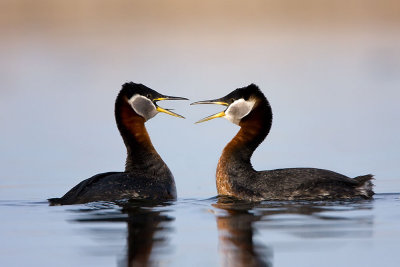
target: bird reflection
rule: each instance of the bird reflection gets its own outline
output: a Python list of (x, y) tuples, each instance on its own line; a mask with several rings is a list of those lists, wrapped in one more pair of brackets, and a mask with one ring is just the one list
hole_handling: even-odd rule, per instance
[[(118, 262), (118, 266), (126, 266), (130, 267), (137, 266), (151, 266), (158, 265), (157, 259), (163, 248), (167, 248), (168, 242), (168, 233), (171, 232), (170, 222), (176, 218), (166, 215), (167, 210), (165, 209), (169, 204), (164, 202), (164, 204), (140, 201), (131, 201), (117, 206), (110, 204), (100, 205), (96, 204), (95, 208), (82, 209), (78, 210), (80, 216), (73, 221), (84, 223), (102, 222), (115, 223), (126, 222), (127, 226), (126, 236), (127, 240), (126, 251), (124, 258)], [(109, 228), (100, 233), (108, 239), (115, 235), (115, 230)], [(157, 253), (153, 252), (157, 249)]]
[[(302, 238), (326, 238), (349, 237), (363, 238), (372, 236), (373, 216), (367, 212), (362, 214), (362, 210), (368, 210), (372, 209), (371, 201), (364, 200), (315, 202), (305, 201), (268, 202), (254, 203), (220, 195), (216, 203), (211, 205), (215, 208), (219, 239), (219, 249), (223, 259), (223, 266), (273, 266), (273, 243), (268, 246), (254, 240), (254, 235), (261, 230), (267, 230), (289, 234)], [(345, 212), (351, 212), (358, 211), (362, 216), (348, 216)]]
[(270, 249), (262, 245), (255, 242), (253, 237), (254, 231), (253, 223), (261, 219), (261, 216), (256, 216), (250, 212), (253, 204), (240, 201), (227, 197), (219, 197), (217, 203), (213, 204), (213, 206), (226, 212), (222, 214), (217, 214), (216, 218), (219, 235), (219, 249), (223, 257), (223, 266), (272, 266), (270, 261), (272, 254)]

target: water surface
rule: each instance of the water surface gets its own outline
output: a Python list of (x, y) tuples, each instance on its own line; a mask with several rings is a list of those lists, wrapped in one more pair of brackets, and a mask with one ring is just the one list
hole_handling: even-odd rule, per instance
[[(0, 266), (126, 266), (131, 263), (167, 266), (219, 266), (223, 265), (308, 266), (400, 266), (399, 194), (400, 108), (400, 28), (399, 1), (385, 0), (380, 1), (250, 0), (246, 1), (214, 0), (193, 1), (179, 0), (128, 1), (86, 0), (55, 1), (43, 0), (1, 0), (0, 5), (0, 213)], [(258, 170), (298, 167), (314, 167), (332, 170), (351, 177), (371, 173), (375, 175), (376, 200), (349, 202), (267, 202), (255, 205), (226, 199), (209, 198), (216, 195), (215, 170), (222, 149), (238, 130), (237, 126), (220, 118), (197, 126), (192, 123), (209, 114), (221, 111), (221, 107), (191, 106), (185, 101), (162, 103), (163, 108), (173, 108), (188, 119), (184, 120), (160, 114), (146, 124), (153, 144), (174, 175), (179, 197), (178, 201), (155, 206), (151, 203), (131, 203), (121, 206), (110, 203), (49, 207), (45, 199), (62, 195), (79, 182), (98, 173), (123, 170), (126, 152), (113, 116), (114, 101), (122, 83), (132, 81), (142, 83), (164, 94), (187, 97), (192, 101), (221, 97), (236, 88), (256, 83), (270, 100), (274, 115), (271, 132), (252, 157), (252, 165)]]
[(400, 261), (398, 250), (400, 237), (400, 194), (377, 194), (374, 200), (314, 202), (299, 201), (250, 203), (226, 198), (196, 199), (179, 199), (175, 202), (168, 202), (160, 204), (138, 201), (117, 204), (113, 203), (92, 203), (83, 205), (49, 207), (46, 202), (12, 201), (0, 201), (2, 217), (0, 260), (0, 266), (20, 266), (28, 262), (33, 266), (186, 266), (380, 266), (397, 266)]

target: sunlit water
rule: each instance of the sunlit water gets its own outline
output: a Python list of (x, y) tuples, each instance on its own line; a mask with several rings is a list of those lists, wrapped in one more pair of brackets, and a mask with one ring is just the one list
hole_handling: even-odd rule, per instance
[(48, 207), (47, 202), (0, 201), (0, 212), (7, 216), (2, 216), (0, 255), (0, 266), (48, 266), (141, 266), (145, 265), (166, 266), (398, 266), (400, 256), (398, 252), (400, 236), (400, 194), (377, 194), (373, 200), (322, 202), (265, 202), (254, 204), (223, 198), (199, 199), (180, 199), (175, 202), (157, 204), (145, 202), (116, 203), (94, 203), (82, 205)]
[[(382, 194), (400, 191), (399, 168), (400, 134), (400, 43), (399, 1), (325, 1), (303, 0), (195, 1), (173, 0), (131, 1), (89, 0), (85, 1), (1, 0), (0, 5), (0, 252), (0, 266), (126, 266), (130, 264), (170, 266), (252, 266), (400, 266), (400, 194)], [(255, 82), (270, 100), (274, 115), (271, 132), (254, 154), (252, 164), (258, 170), (297, 167), (314, 167), (332, 170), (353, 177), (370, 173), (375, 174), (375, 199), (371, 201), (314, 203), (304, 202), (268, 202), (254, 205), (210, 198), (216, 195), (215, 170), (222, 149), (238, 130), (237, 126), (221, 119), (198, 125), (192, 124), (203, 117), (221, 111), (220, 107), (191, 106), (185, 100), (159, 104), (185, 116), (184, 120), (160, 114), (146, 124), (154, 146), (174, 174), (179, 198), (176, 202), (155, 206), (150, 203), (131, 203), (123, 207), (110, 203), (49, 207), (45, 199), (61, 196), (73, 186), (97, 173), (123, 170), (126, 151), (115, 124), (113, 109), (114, 101), (122, 83), (133, 80), (166, 94), (186, 97), (193, 101), (221, 97), (234, 89)]]

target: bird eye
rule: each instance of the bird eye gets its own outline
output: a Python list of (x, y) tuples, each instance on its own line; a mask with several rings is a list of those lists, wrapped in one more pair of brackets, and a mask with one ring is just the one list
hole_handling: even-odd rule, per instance
[(147, 94), (147, 98), (151, 99), (152, 97), (152, 95), (151, 94)]
[(231, 101), (232, 104), (235, 100), (234, 98), (231, 98), (230, 102)]

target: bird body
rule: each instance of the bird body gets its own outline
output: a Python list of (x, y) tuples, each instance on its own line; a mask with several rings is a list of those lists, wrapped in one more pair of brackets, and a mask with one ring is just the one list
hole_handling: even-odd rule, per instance
[(176, 199), (176, 193), (175, 184), (171, 173), (159, 177), (155, 176), (151, 177), (146, 173), (141, 174), (137, 172), (133, 173), (125, 172), (108, 172), (96, 175), (81, 182), (70, 190), (61, 198), (50, 199), (50, 202), (54, 205), (58, 204), (61, 205), (77, 204), (98, 201), (111, 201), (133, 199), (152, 199), (158, 200)]
[(62, 197), (49, 199), (50, 205), (62, 205), (84, 203), (96, 201), (113, 201), (125, 199), (135, 199), (139, 198), (167, 200), (176, 198), (176, 188), (173, 175), (153, 146), (145, 126), (145, 122), (153, 117), (159, 112), (163, 112), (178, 117), (183, 117), (168, 110), (164, 110), (156, 104), (157, 101), (164, 100), (186, 100), (185, 98), (168, 96), (162, 95), (155, 91), (141, 84), (129, 83), (125, 83), (117, 97), (115, 105), (115, 116), (117, 125), (126, 147), (127, 153), (125, 168), (125, 172), (110, 172), (98, 174), (90, 178), (83, 181), (74, 187)]
[(214, 100), (200, 101), (192, 104), (210, 104), (214, 103), (227, 106), (226, 110), (198, 121), (202, 122), (219, 117), (224, 117), (241, 127), (235, 137), (226, 145), (218, 162), (216, 174), (216, 181), (218, 194), (231, 196), (252, 201), (271, 200), (316, 199), (331, 199), (372, 198), (373, 193), (371, 180), (374, 176), (370, 175), (359, 176), (353, 179), (338, 173), (328, 170), (312, 168), (291, 168), (261, 171), (257, 171), (252, 167), (250, 159), (254, 151), (263, 141), (269, 133), (272, 123), (272, 110), (268, 101), (256, 85), (252, 84), (246, 87), (237, 89), (225, 97)]

